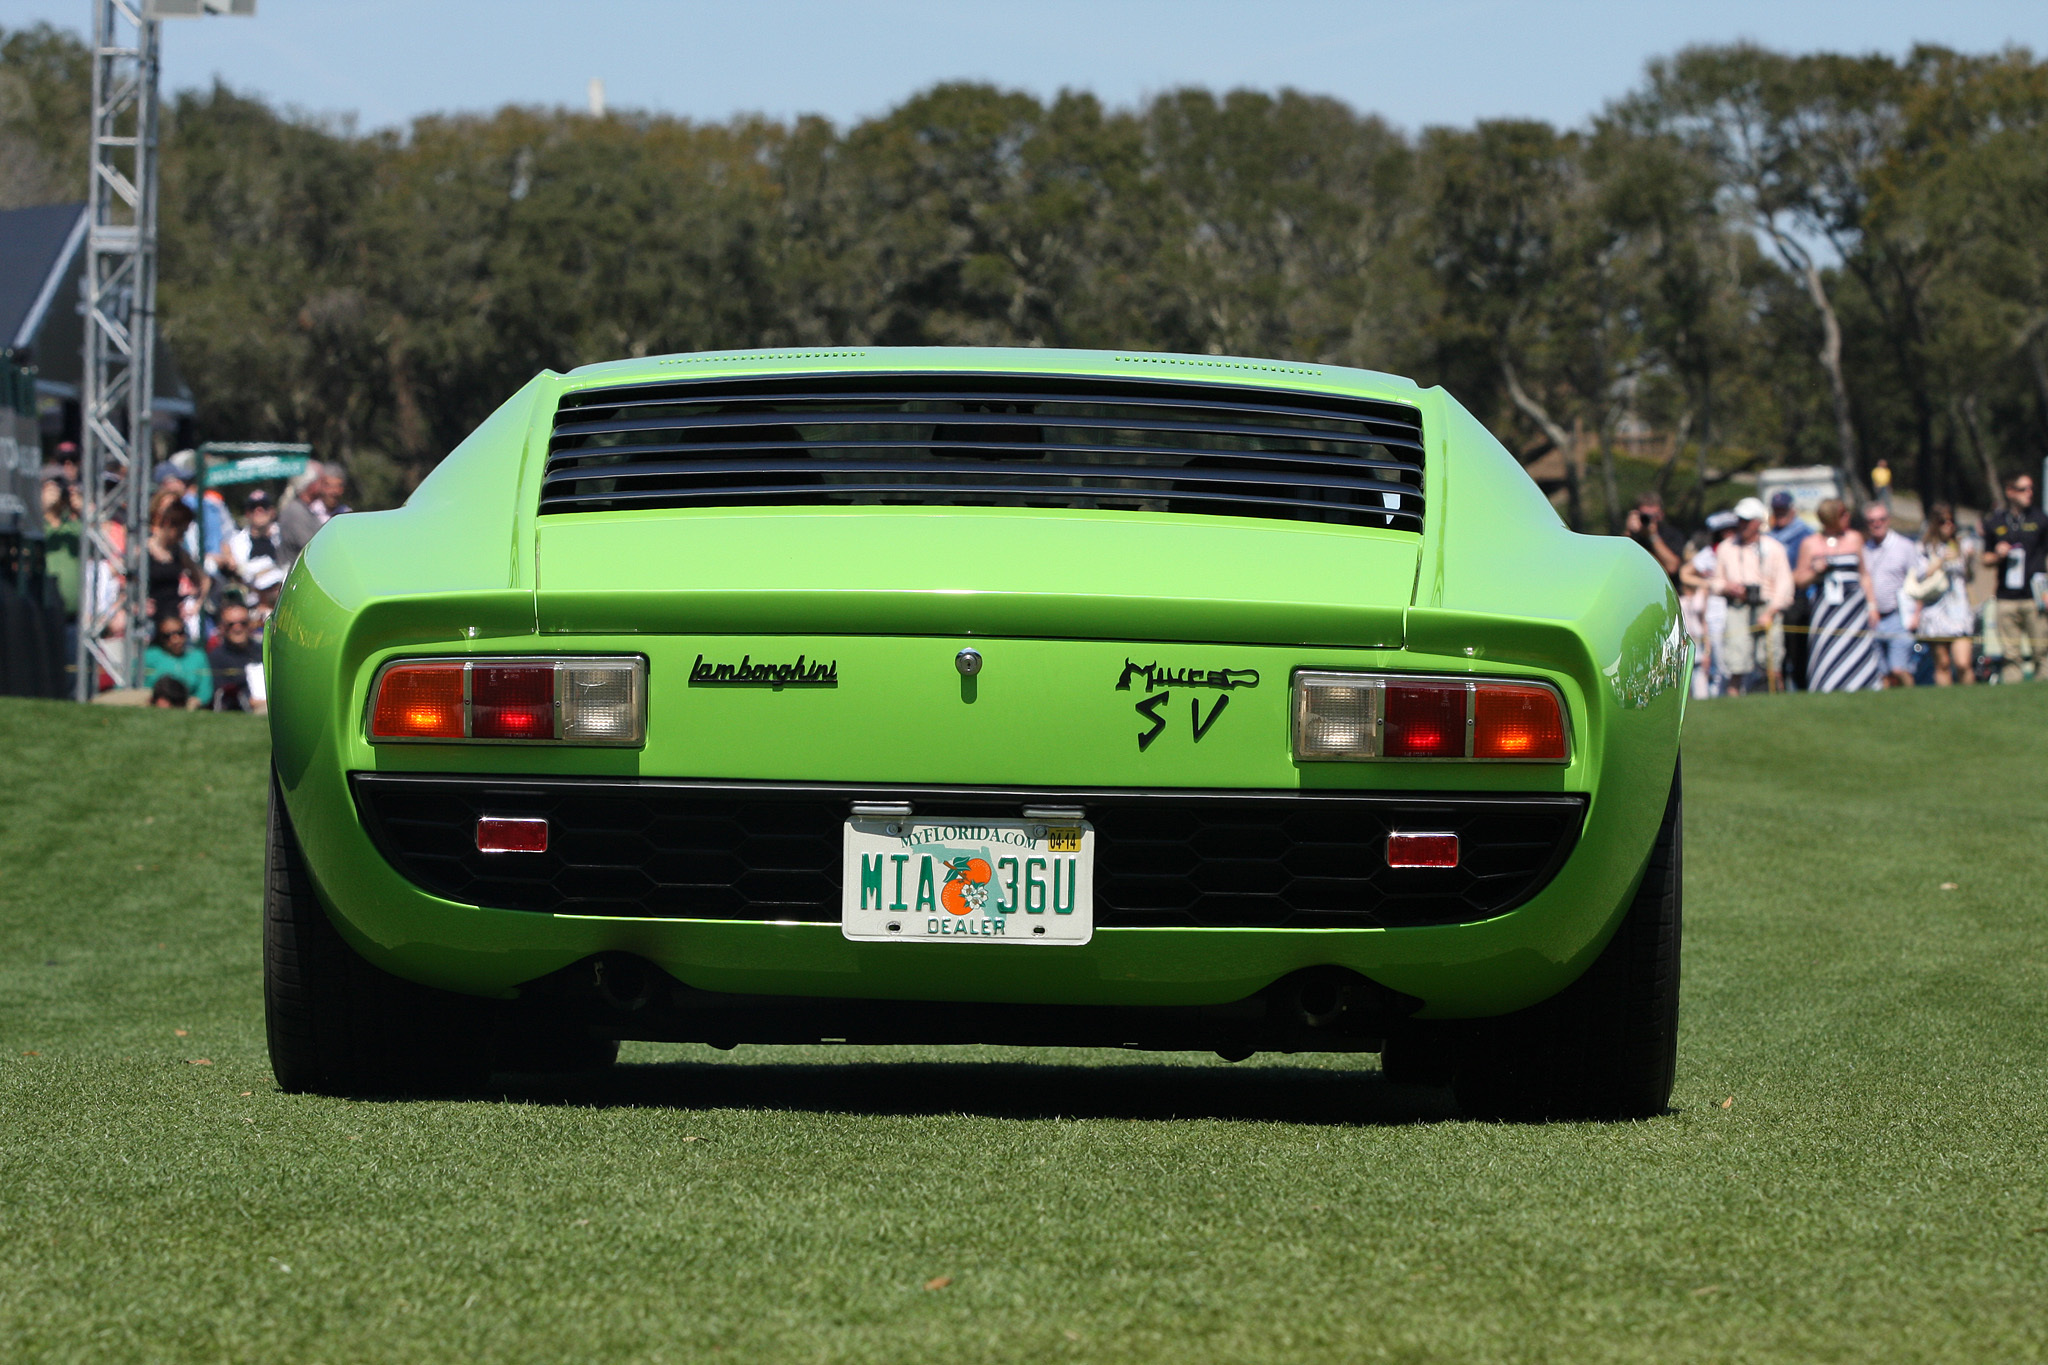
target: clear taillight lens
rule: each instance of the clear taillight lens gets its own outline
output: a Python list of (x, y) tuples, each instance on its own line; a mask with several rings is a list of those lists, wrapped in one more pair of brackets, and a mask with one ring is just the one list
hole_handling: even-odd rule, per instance
[(638, 744), (645, 736), (644, 673), (635, 659), (629, 668), (608, 664), (564, 664), (557, 678), (562, 705), (563, 740), (577, 743)]
[(373, 684), (369, 731), (372, 742), (435, 741), (476, 741), (605, 745), (640, 745), (646, 735), (645, 662), (640, 658), (507, 659), (482, 658), (465, 660), (409, 660), (386, 665)]
[(1294, 756), (1300, 761), (1337, 761), (1434, 759), (1561, 763), (1570, 760), (1569, 737), (1560, 693), (1547, 683), (1518, 680), (1443, 678), (1302, 670), (1295, 674), (1293, 686)]
[(1298, 673), (1294, 683), (1295, 751), (1298, 759), (1369, 757), (1377, 754), (1383, 690), (1372, 681), (1347, 675)]

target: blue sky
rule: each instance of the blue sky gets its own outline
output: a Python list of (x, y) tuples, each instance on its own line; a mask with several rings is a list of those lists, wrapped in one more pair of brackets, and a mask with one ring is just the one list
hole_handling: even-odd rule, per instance
[[(507, 103), (584, 106), (591, 78), (604, 80), (609, 104), (719, 120), (738, 112), (820, 113), (842, 123), (882, 111), (914, 91), (941, 79), (982, 79), (1048, 96), (1062, 87), (1086, 88), (1119, 105), (1183, 84), (1295, 88), (1336, 96), (1409, 129), (1494, 116), (1529, 116), (1576, 124), (1631, 87), (1649, 58), (1691, 43), (1750, 39), (1792, 50), (1902, 51), (1919, 40), (1979, 51), (2016, 43), (2048, 52), (2048, 3), (1981, 0), (1775, 0), (1685, 4), (1591, 0), (1515, 3), (1505, 0), (1046, 0), (1000, 4), (944, 0), (724, 0), (259, 0), (257, 16), (167, 22), (163, 75), (170, 90), (224, 80), (234, 87), (319, 114), (355, 114), (364, 127), (397, 125), (425, 112), (491, 109)], [(0, 0), (0, 27), (46, 20), (82, 30), (89, 22), (90, 0)]]

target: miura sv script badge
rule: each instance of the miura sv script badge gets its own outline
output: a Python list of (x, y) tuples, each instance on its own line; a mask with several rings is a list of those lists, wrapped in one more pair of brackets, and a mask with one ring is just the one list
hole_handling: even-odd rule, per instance
[[(1136, 736), (1139, 752), (1145, 752), (1167, 731), (1174, 688), (1189, 692), (1189, 733), (1191, 742), (1201, 743), (1228, 706), (1231, 690), (1257, 687), (1261, 677), (1256, 669), (1170, 667), (1154, 662), (1141, 665), (1127, 658), (1114, 690), (1131, 692), (1141, 682), (1144, 698), (1135, 703), (1135, 711), (1150, 724)], [(1200, 694), (1204, 690), (1216, 693), (1205, 714)]]

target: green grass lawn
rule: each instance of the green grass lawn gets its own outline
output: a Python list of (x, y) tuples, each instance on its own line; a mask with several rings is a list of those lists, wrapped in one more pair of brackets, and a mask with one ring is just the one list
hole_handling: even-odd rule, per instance
[(2041, 735), (2048, 687), (1722, 702), (1693, 708), (1687, 738), (1689, 888), (1683, 1042), (1674, 1114), (1642, 1124), (1517, 1127), (1460, 1122), (1441, 1093), (1381, 1084), (1369, 1059), (1253, 1059), (934, 1048), (915, 1051), (634, 1046), (614, 1076), (468, 1101), (355, 1102), (279, 1095), (266, 1069), (259, 992), (258, 901), (266, 743), (261, 725), (242, 719), (0, 700), (0, 1358), (9, 1361), (942, 1361), (2015, 1360), (2048, 1357), (2048, 765)]

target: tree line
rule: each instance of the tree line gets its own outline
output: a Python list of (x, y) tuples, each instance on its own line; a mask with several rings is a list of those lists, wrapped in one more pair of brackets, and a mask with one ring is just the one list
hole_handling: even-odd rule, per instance
[[(1859, 491), (1880, 457), (1921, 497), (1987, 506), (2000, 472), (2035, 463), (2048, 446), (2048, 67), (2023, 50), (1976, 55), (1923, 46), (1904, 57), (1784, 54), (1740, 44), (1679, 51), (1580, 129), (1512, 119), (1410, 134), (1334, 99), (1298, 92), (1176, 90), (1127, 109), (1070, 90), (1048, 101), (982, 84), (941, 84), (845, 129), (818, 118), (692, 121), (656, 114), (511, 107), (370, 132), (281, 110), (222, 86), (176, 94), (163, 110), (160, 307), (163, 334), (196, 396), (206, 438), (305, 440), (350, 466), (367, 503), (392, 502), (537, 368), (701, 348), (938, 344), (1106, 347), (1262, 356), (1377, 368), (1444, 385), (1552, 480), (1573, 523), (1611, 531), (1633, 492), (1655, 486), (1682, 520), (1728, 499), (1728, 476), (1769, 464), (1831, 464)], [(41, 26), (0, 33), (0, 206), (83, 197), (89, 62), (77, 37)]]

